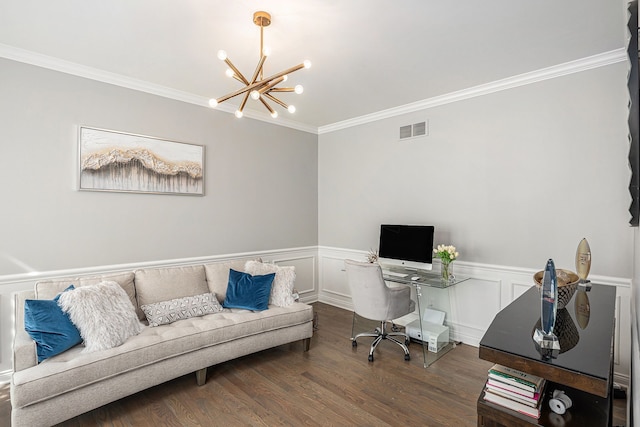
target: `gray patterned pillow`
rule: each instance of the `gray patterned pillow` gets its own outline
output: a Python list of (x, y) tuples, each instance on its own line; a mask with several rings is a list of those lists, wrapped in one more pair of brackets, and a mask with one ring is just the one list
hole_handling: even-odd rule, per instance
[(174, 322), (178, 320), (202, 316), (223, 311), (222, 307), (218, 301), (214, 293), (206, 293), (204, 294), (174, 299), (140, 306), (147, 318), (150, 326), (157, 326)]

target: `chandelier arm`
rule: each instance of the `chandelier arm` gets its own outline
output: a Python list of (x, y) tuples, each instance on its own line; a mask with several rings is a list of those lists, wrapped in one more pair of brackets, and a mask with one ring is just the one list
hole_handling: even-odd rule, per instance
[(261, 97), (259, 99), (265, 107), (270, 113), (272, 116), (276, 113), (275, 112), (271, 106)]
[(260, 86), (274, 79), (291, 73), (304, 68), (304, 64), (300, 64), (290, 68), (281, 72), (275, 74), (265, 79), (261, 80), (242, 88), (216, 99), (217, 103), (221, 103), (229, 99)]
[(242, 112), (246, 104), (249, 97), (250, 92), (247, 91), (244, 96), (240, 106), (238, 109), (238, 111)]
[(245, 88), (239, 90), (228, 94), (216, 99), (215, 101), (219, 104), (228, 100), (245, 92), (248, 90), (246, 86)]
[(267, 82), (294, 72), (301, 69), (305, 67), (304, 63), (303, 63), (292, 67), (283, 71), (270, 76), (260, 81), (264, 82)]
[(260, 86), (263, 82), (264, 81), (259, 81), (257, 82), (249, 85), (221, 97), (215, 100), (219, 103), (221, 103), (227, 100), (246, 92), (250, 91), (250, 90)]
[(269, 91), (272, 92), (294, 92), (295, 90), (295, 88), (291, 87), (288, 87), (284, 88), (273, 88)]
[(262, 94), (269, 91), (273, 89), (273, 87), (285, 80), (283, 76), (278, 78), (273, 80), (269, 82), (263, 87), (258, 90), (259, 93)]
[(234, 77), (239, 80), (245, 84), (250, 84), (247, 80), (243, 75), (227, 57), (224, 61), (234, 72)]
[(260, 61), (259, 62), (255, 70), (251, 80), (251, 83), (255, 83), (259, 75), (261, 75), (263, 66), (265, 61), (267, 57), (265, 55), (261, 55)]
[(282, 101), (275, 97), (269, 93), (265, 93), (264, 96), (283, 107), (283, 108), (288, 109), (288, 105)]

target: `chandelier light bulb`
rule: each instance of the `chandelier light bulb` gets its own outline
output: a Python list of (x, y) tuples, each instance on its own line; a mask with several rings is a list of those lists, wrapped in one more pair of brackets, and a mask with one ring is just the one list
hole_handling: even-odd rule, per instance
[(283, 80), (281, 81), (286, 82), (288, 79), (288, 75), (284, 75), (283, 78)]
[(251, 91), (250, 95), (253, 100), (258, 100), (260, 97), (260, 93), (256, 90), (252, 90), (254, 91)]
[(223, 61), (227, 59), (227, 55), (226, 51), (222, 50), (219, 50), (217, 54), (218, 59), (219, 59)]
[(304, 90), (303, 86), (301, 85), (296, 85), (294, 89), (295, 93), (298, 94), (302, 94)]
[(235, 73), (234, 72), (231, 68), (227, 68), (225, 72), (225, 73), (227, 77), (231, 78), (233, 77)]
[(235, 116), (238, 118), (242, 118), (243, 116), (243, 112), (239, 110), (236, 110), (235, 112)]
[(294, 112), (295, 114), (296, 109), (297, 108), (293, 105), (289, 105), (287, 108), (288, 112), (293, 114)]
[(273, 118), (277, 118), (278, 116), (278, 115), (277, 111), (273, 111), (271, 114), (272, 119)]
[(262, 53), (265, 56), (269, 56), (271, 53), (271, 48), (267, 46), (263, 48)]
[(213, 98), (209, 100), (209, 106), (212, 108), (216, 108), (218, 104), (217, 100), (214, 98)]
[(311, 61), (307, 60), (306, 59), (303, 63), (305, 69), (309, 69), (311, 66)]

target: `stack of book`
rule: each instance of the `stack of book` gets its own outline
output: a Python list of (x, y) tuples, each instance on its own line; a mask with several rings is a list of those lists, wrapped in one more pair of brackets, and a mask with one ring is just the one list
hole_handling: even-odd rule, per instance
[(488, 379), (485, 388), (484, 400), (510, 409), (535, 418), (540, 418), (540, 408), (544, 387), (546, 382), (543, 378), (497, 364), (496, 364), (489, 370)]

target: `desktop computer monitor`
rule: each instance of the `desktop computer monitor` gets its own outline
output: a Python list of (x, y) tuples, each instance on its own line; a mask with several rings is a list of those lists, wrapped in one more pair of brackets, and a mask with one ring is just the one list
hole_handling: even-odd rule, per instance
[(379, 252), (379, 261), (380, 265), (399, 266), (412, 269), (428, 270), (432, 269), (434, 226), (418, 225), (400, 225), (382, 224), (380, 229)]

